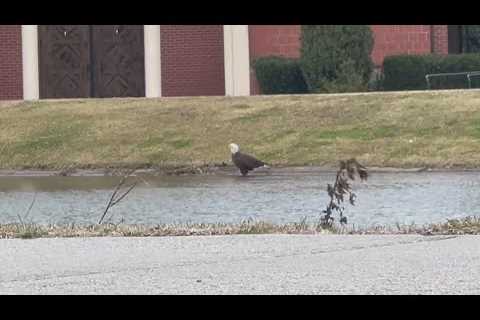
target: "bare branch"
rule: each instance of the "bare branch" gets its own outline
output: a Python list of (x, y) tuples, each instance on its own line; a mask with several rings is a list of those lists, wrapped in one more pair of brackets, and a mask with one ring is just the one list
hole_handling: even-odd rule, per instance
[(37, 193), (35, 193), (31, 203), (29, 207), (24, 216), (24, 219), (26, 219), (29, 215), (34, 204), (36, 200)]
[(33, 198), (27, 210), (24, 215), (23, 220), (20, 214), (17, 214), (17, 216), (21, 224), (24, 225), (24, 220), (26, 220), (31, 211), (36, 200), (37, 193), (35, 193)]
[(105, 216), (110, 208), (113, 201), (115, 197), (115, 196), (120, 188), (123, 184), (125, 180), (125, 176), (117, 185), (113, 193), (112, 194), (110, 199), (98, 223), (99, 224), (101, 224)]
[(112, 207), (122, 200), (137, 184), (139, 182), (134, 182), (136, 183), (133, 183), (127, 191), (117, 199), (113, 202), (112, 203), (110, 207)]
[(128, 177), (136, 171), (136, 169), (133, 169), (128, 172), (123, 176), (121, 180), (117, 185), (113, 192), (105, 209), (100, 219), (99, 220), (98, 224), (102, 223), (109, 209), (120, 202), (126, 195), (130, 193), (130, 192), (137, 184), (137, 182), (133, 183), (120, 197), (116, 198), (115, 198), (121, 188), (125, 183)]

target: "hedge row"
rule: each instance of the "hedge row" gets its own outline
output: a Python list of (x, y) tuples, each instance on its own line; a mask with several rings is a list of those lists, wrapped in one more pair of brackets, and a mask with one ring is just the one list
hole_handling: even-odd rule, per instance
[[(429, 74), (446, 73), (456, 73), (476, 71), (480, 71), (480, 54), (437, 55), (433, 54), (426, 55), (403, 55), (389, 56), (384, 59), (382, 78), (379, 89), (387, 91), (418, 90), (428, 89), (425, 76)], [(309, 91), (298, 60), (280, 57), (271, 56), (257, 59), (254, 64), (256, 75), (263, 94), (295, 94), (308, 93)], [(468, 88), (467, 75), (453, 75), (451, 76), (434, 77), (430, 79), (430, 85), (432, 89), (445, 89)], [(480, 76), (471, 77), (471, 88), (480, 88)]]
[(307, 93), (308, 91), (298, 60), (289, 58), (274, 56), (265, 57), (259, 58), (253, 62), (253, 64), (259, 85), (263, 94), (296, 94)]
[[(427, 55), (403, 55), (389, 56), (384, 59), (383, 70), (383, 77), (382, 86), (385, 91), (398, 90), (423, 90), (427, 89), (427, 84), (425, 76), (428, 74), (447, 73), (455, 73), (475, 71), (480, 71), (480, 54), (437, 55), (433, 54)], [(438, 89), (468, 88), (467, 76), (463, 75), (453, 75), (449, 76), (435, 77), (430, 79), (431, 88)], [(479, 87), (480, 83), (480, 77), (472, 77), (472, 87)]]

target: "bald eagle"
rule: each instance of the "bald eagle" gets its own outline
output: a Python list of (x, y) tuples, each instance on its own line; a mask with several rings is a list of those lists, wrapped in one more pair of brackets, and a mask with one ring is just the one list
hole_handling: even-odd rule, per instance
[(248, 172), (256, 168), (263, 167), (270, 168), (265, 163), (257, 159), (252, 156), (239, 152), (239, 145), (232, 143), (229, 145), (232, 156), (232, 160), (236, 167), (240, 169), (242, 176), (247, 176)]

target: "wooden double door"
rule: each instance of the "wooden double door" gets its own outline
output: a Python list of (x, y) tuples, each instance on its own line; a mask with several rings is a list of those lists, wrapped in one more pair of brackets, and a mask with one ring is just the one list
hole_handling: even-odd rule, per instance
[(46, 98), (133, 97), (141, 97), (145, 95), (144, 44), (143, 25), (44, 25), (39, 27), (39, 58), (40, 98)]

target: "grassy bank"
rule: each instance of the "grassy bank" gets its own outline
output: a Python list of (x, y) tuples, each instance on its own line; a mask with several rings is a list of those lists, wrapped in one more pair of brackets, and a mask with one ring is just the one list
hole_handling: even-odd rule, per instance
[(470, 217), (463, 219), (449, 220), (443, 223), (421, 226), (411, 225), (391, 227), (376, 227), (357, 229), (336, 227), (329, 229), (322, 229), (321, 225), (302, 222), (281, 225), (258, 221), (247, 221), (237, 224), (161, 224), (155, 226), (116, 224), (109, 224), (82, 226), (78, 225), (44, 225), (16, 223), (0, 225), (0, 239), (11, 238), (20, 238), (24, 239), (66, 237), (150, 237), (173, 236), (201, 236), (251, 234), (406, 234), (429, 235), (480, 235), (480, 218), (474, 217)]
[(230, 163), (228, 143), (235, 142), (244, 150), (274, 165), (335, 165), (340, 158), (355, 157), (366, 166), (417, 167), (480, 167), (480, 90), (465, 91), (412, 92), (368, 94), (244, 97), (235, 98), (217, 97), (147, 99), (107, 99), (25, 102), (0, 102), (0, 169), (44, 169), (130, 167), (158, 167), (165, 168)]

